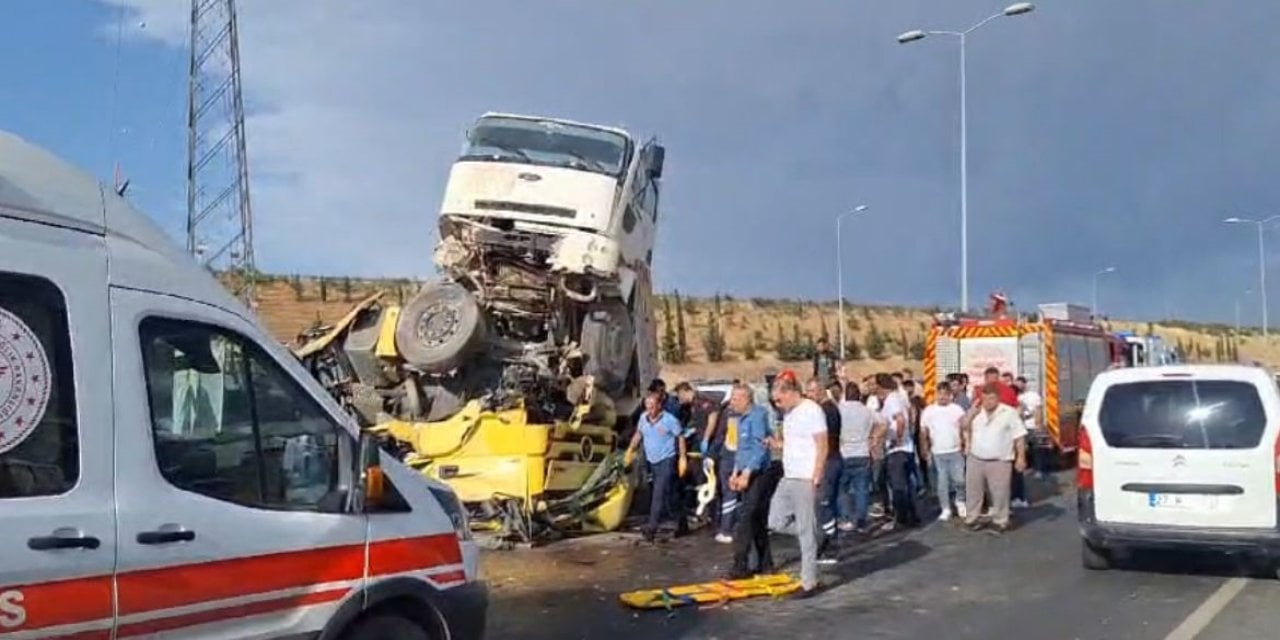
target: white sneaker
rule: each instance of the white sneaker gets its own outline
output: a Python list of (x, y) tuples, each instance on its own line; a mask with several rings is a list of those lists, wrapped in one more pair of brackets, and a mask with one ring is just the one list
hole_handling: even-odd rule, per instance
[(966, 518), (966, 507), (964, 503), (957, 503), (955, 506), (957, 516), (962, 519)]
[(1011, 501), (1010, 506), (1013, 508), (1018, 509), (1027, 508), (1030, 504), (1025, 500), (1019, 499)]
[(938, 522), (944, 522), (949, 520), (951, 516), (950, 509), (944, 509), (940, 514), (938, 518)]
[(734, 539), (732, 536), (722, 533), (717, 533), (714, 539), (718, 543), (727, 544), (731, 544)]

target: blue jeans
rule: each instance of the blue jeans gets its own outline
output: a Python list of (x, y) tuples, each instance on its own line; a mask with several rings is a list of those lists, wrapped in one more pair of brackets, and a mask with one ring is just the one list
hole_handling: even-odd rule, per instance
[(859, 528), (865, 528), (869, 525), (868, 514), (872, 476), (872, 468), (870, 456), (844, 458), (842, 464), (840, 512), (844, 520), (852, 522)]
[(965, 462), (963, 454), (958, 452), (934, 454), (932, 466), (934, 470), (935, 488), (939, 503), (944, 513), (950, 513), (951, 507), (951, 494), (954, 493), (956, 503), (962, 503), (966, 500), (965, 478)]

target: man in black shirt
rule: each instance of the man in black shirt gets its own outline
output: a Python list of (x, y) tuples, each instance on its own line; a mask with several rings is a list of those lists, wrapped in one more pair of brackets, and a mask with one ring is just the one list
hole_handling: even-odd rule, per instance
[[(828, 443), (828, 458), (824, 467), (824, 475), (818, 492), (817, 519), (821, 532), (821, 540), (819, 548), (818, 564), (836, 564), (837, 558), (834, 547), (837, 535), (837, 511), (840, 479), (843, 463), (840, 453), (839, 441), (841, 429), (841, 418), (835, 398), (829, 388), (825, 388), (816, 377), (807, 383), (806, 394), (810, 399), (818, 403), (823, 410), (826, 419)], [(830, 385), (838, 391), (841, 385), (837, 382)]]

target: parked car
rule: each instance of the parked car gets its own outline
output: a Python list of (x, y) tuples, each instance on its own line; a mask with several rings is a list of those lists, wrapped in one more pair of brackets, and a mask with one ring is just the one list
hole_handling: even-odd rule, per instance
[(1280, 441), (1280, 393), (1270, 373), (1262, 368), (1234, 365), (1176, 365), (1117, 369), (1101, 373), (1091, 386), (1083, 412), (1077, 481), (1083, 567), (1096, 570), (1109, 568), (1116, 550), (1140, 548), (1182, 548), (1238, 552), (1275, 561), (1280, 552), (1277, 488), (1280, 484)]

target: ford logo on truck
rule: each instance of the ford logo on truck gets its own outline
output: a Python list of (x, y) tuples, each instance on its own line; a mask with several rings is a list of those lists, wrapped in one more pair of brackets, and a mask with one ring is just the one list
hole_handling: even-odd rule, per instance
[(540, 175), (533, 173), (523, 172), (518, 174), (519, 179), (532, 182), (536, 182), (542, 179)]

